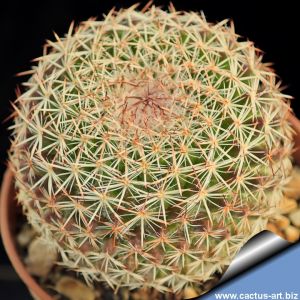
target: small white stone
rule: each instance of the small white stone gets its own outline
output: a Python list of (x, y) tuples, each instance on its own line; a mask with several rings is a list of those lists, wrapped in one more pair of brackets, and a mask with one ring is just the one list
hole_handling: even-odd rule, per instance
[(54, 247), (45, 241), (40, 238), (35, 238), (30, 244), (28, 248), (28, 255), (25, 261), (28, 271), (33, 275), (44, 277), (48, 274), (56, 262), (58, 257), (57, 252)]
[(21, 230), (17, 236), (17, 242), (20, 247), (27, 247), (32, 240), (33, 240), (36, 235), (36, 233), (32, 227), (27, 224), (24, 226), (23, 226)]
[(298, 199), (300, 198), (300, 168), (298, 167), (294, 167), (293, 170), (291, 177), (291, 179), (288, 184), (284, 187), (284, 193), (287, 197), (291, 198)]
[(184, 299), (189, 299), (194, 298), (199, 296), (199, 295), (195, 289), (191, 287), (186, 287), (184, 290), (184, 296), (183, 294)]
[(294, 225), (298, 227), (300, 227), (300, 209), (297, 209), (297, 210), (291, 213), (290, 213), (289, 217), (291, 221), (293, 224)]
[(272, 224), (273, 222), (279, 229), (283, 229), (287, 227), (288, 225), (289, 227), (290, 222), (289, 218), (285, 217), (287, 216), (280, 215), (276, 215), (273, 219), (273, 220)]
[(297, 203), (295, 199), (291, 199), (286, 197), (283, 197), (279, 204), (278, 209), (279, 209), (279, 213), (283, 214), (287, 214), (297, 209)]
[(59, 279), (60, 280), (56, 283), (55, 288), (58, 292), (67, 297), (71, 300), (93, 300), (97, 297), (93, 289), (89, 287), (80, 281), (68, 276), (64, 276)]
[(284, 232), (286, 235), (287, 242), (288, 241), (293, 243), (299, 240), (300, 233), (299, 229), (295, 228), (297, 227), (292, 226), (288, 226), (284, 231)]

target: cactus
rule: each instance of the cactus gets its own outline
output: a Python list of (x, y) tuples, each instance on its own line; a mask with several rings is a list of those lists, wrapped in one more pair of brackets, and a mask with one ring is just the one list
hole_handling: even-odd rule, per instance
[(282, 193), (283, 184), (288, 180), (291, 169), (292, 129), (287, 121), (290, 97), (282, 94), (281, 86), (269, 64), (263, 63), (261, 52), (249, 41), (244, 41), (235, 33), (233, 23), (226, 20), (216, 24), (207, 22), (203, 13), (177, 12), (172, 5), (167, 12), (153, 5), (139, 11), (135, 5), (130, 8), (109, 12), (102, 21), (91, 19), (74, 28), (73, 23), (64, 38), (56, 37), (56, 41), (48, 41), (44, 48), (43, 56), (36, 59), (37, 65), (23, 74), (31, 76), (14, 104), (14, 124), (12, 128), (12, 144), (10, 152), (10, 166), (15, 173), (17, 196), (29, 221), (47, 241), (56, 247), (60, 255), (58, 263), (81, 274), (87, 282), (103, 281), (113, 288), (126, 287), (132, 289), (143, 287), (153, 288), (161, 292), (179, 292), (184, 288), (208, 281), (216, 272), (224, 270), (241, 247), (250, 237), (264, 229)]

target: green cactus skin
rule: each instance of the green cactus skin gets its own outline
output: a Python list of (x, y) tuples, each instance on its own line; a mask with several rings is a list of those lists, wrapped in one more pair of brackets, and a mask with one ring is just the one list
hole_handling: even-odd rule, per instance
[(208, 23), (204, 15), (192, 12), (177, 12), (171, 5), (168, 12), (153, 6), (140, 12), (135, 5), (130, 8), (111, 12), (101, 21), (91, 20), (81, 23), (75, 30), (72, 24), (66, 36), (46, 43), (43, 55), (36, 59), (38, 65), (26, 73), (32, 75), (14, 104), (14, 121), (9, 163), (16, 176), (17, 197), (22, 204), (29, 221), (50, 244), (58, 248), (61, 258), (58, 263), (81, 274), (87, 282), (104, 281), (114, 289), (125, 287), (132, 289), (143, 287), (154, 288), (161, 292), (180, 292), (183, 288), (209, 280), (215, 272), (223, 270), (241, 247), (250, 237), (264, 229), (268, 219), (282, 195), (283, 184), (288, 180), (291, 169), (292, 130), (287, 121), (290, 97), (284, 95), (272, 69), (262, 61), (262, 55), (252, 42), (239, 40), (232, 23), (225, 21), (215, 24)]

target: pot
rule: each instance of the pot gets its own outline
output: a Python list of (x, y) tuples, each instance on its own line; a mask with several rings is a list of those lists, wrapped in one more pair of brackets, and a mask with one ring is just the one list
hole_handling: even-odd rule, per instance
[(21, 209), (17, 202), (15, 195), (14, 186), (13, 174), (11, 170), (7, 169), (5, 173), (3, 178), (1, 190), (0, 207), (0, 224), (1, 234), (5, 250), (15, 270), (19, 276), (26, 285), (33, 297), (38, 300), (54, 300), (37, 282), (27, 270), (17, 250), (15, 238), (15, 228), (17, 216)]
[[(54, 300), (37, 282), (27, 270), (17, 250), (15, 238), (15, 228), (17, 213), (21, 210), (17, 202), (15, 195), (13, 174), (11, 170), (7, 169), (4, 175), (1, 189), (0, 208), (0, 226), (3, 243), (9, 258), (14, 268), (23, 282), (24, 282), (35, 299), (40, 300)], [(298, 165), (300, 165), (300, 122), (294, 115), (289, 115), (288, 119), (292, 126), (295, 132), (295, 137), (294, 141), (295, 145), (294, 158)]]

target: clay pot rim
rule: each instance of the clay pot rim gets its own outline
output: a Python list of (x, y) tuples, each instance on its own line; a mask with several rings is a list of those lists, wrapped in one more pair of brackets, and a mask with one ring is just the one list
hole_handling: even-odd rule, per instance
[[(9, 223), (10, 207), (16, 206), (11, 203), (12, 201), (12, 194), (13, 184), (12, 186), (14, 176), (12, 171), (8, 167), (4, 174), (1, 188), (0, 201), (0, 230), (4, 246), (4, 247), (12, 265), (33, 296), (39, 299), (44, 300), (54, 300), (37, 282), (27, 270), (17, 251), (14, 237), (11, 233), (10, 222)], [(300, 122), (298, 118), (293, 115), (289, 113), (288, 119), (295, 132), (294, 145), (295, 143), (295, 150), (293, 154), (294, 158), (298, 165), (300, 165)]]
[(11, 196), (12, 192), (13, 172), (8, 168), (4, 174), (3, 181), (1, 189), (0, 204), (0, 226), (2, 239), (4, 247), (11, 263), (21, 279), (25, 283), (27, 287), (34, 297), (38, 299), (45, 300), (54, 300), (37, 282), (27, 270), (17, 250), (14, 237), (11, 232), (10, 226), (9, 215), (10, 215), (9, 210), (16, 205), (12, 205), (12, 198)]

